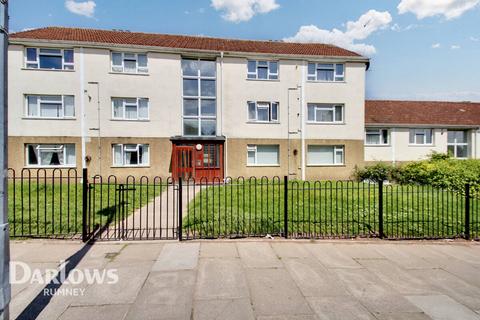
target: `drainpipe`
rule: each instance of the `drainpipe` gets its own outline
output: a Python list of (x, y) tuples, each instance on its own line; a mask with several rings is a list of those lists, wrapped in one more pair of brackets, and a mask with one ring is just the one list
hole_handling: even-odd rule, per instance
[(10, 262), (9, 241), (9, 230), (7, 204), (7, 196), (8, 186), (7, 187), (8, 152), (8, 84), (7, 70), (8, 66), (7, 62), (8, 56), (8, 1), (1, 0), (0, 5), (0, 62), (0, 155), (0, 320), (9, 319), (9, 305), (11, 297), (11, 288), (9, 280), (9, 266)]
[(86, 162), (86, 141), (87, 137), (86, 128), (86, 119), (85, 100), (85, 96), (86, 92), (85, 88), (84, 59), (84, 49), (83, 46), (80, 50), (80, 90), (80, 110), (81, 116), (80, 114), (81, 130), (81, 147), (82, 165), (82, 169), (87, 169)]
[(395, 167), (396, 163), (396, 132), (395, 128), (392, 128), (391, 134), (391, 138), (392, 156), (392, 162)]
[[(223, 50), (220, 54), (220, 104), (219, 108), (220, 112), (220, 135), (223, 135), (223, 114), (224, 110), (223, 105), (224, 96), (223, 77), (224, 55), (224, 54)], [(226, 138), (224, 145), (224, 153), (223, 157), (224, 161), (224, 178), (228, 176), (227, 170), (228, 166), (227, 147), (228, 142)]]
[(305, 96), (306, 74), (306, 61), (303, 61), (302, 68), (301, 102), (300, 110), (301, 132), (301, 174), (302, 180), (306, 180), (306, 171), (305, 173), (306, 164), (305, 135), (306, 137), (305, 112), (306, 108), (305, 101)]

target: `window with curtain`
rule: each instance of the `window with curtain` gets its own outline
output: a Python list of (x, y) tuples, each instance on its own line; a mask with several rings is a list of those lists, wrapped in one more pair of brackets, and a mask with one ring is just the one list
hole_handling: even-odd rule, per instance
[(462, 130), (449, 130), (447, 135), (447, 146), (448, 154), (456, 158), (464, 159), (469, 157), (468, 131)]
[(345, 80), (345, 64), (323, 63), (308, 63), (308, 71), (307, 80), (311, 81), (326, 82), (341, 82)]
[(433, 130), (431, 129), (410, 129), (409, 134), (409, 143), (412, 145), (431, 145), (433, 142)]
[(279, 80), (279, 74), (278, 61), (272, 61), (248, 60), (247, 63), (247, 79), (268, 80)]
[(149, 144), (116, 144), (112, 146), (113, 152), (113, 166), (149, 166)]
[(33, 118), (71, 118), (75, 117), (74, 96), (72, 95), (25, 95), (26, 109), (25, 116)]
[(118, 120), (149, 120), (149, 98), (112, 98), (112, 118)]
[(34, 48), (25, 48), (25, 64), (26, 68), (31, 69), (43, 69), (50, 70), (48, 69), (61, 70), (74, 70), (74, 50), (72, 49)]
[(311, 103), (307, 105), (308, 111), (308, 122), (315, 123), (344, 123), (344, 117), (343, 113), (344, 107), (343, 105), (323, 104), (313, 104)]
[(263, 165), (261, 166), (275, 165), (273, 166), (279, 165), (279, 145), (248, 145), (247, 150), (247, 165)]
[(387, 129), (366, 129), (366, 133), (365, 144), (368, 145), (388, 145), (389, 143), (389, 130)]
[(111, 68), (112, 72), (127, 73), (138, 73), (143, 74), (148, 73), (148, 58), (146, 53), (135, 53), (115, 52), (111, 52)]
[(212, 60), (190, 59), (182, 59), (183, 95), (183, 135), (188, 136), (216, 136), (216, 62)]
[(309, 145), (307, 149), (307, 165), (340, 165), (344, 164), (344, 146), (331, 146), (313, 145)]
[(26, 147), (26, 162), (27, 166), (48, 167), (70, 167), (75, 166), (76, 161), (75, 148), (75, 144), (28, 144)]
[(278, 110), (279, 102), (258, 102), (250, 101), (246, 104), (248, 104), (248, 121), (255, 122), (266, 122), (264, 123), (273, 122), (278, 122), (279, 117), (278, 116)]

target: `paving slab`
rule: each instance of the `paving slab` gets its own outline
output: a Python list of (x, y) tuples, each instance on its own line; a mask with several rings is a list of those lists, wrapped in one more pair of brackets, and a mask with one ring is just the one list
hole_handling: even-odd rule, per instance
[(208, 300), (215, 299), (233, 299), (248, 298), (249, 294), (246, 278), (239, 258), (205, 258), (200, 260), (198, 271), (195, 293), (195, 299), (204, 299)]
[(345, 253), (341, 251), (341, 249), (332, 244), (306, 244), (305, 246), (318, 260), (321, 264), (328, 268), (363, 268), (360, 264), (351, 257)]
[(306, 315), (313, 315), (314, 313), (286, 270), (281, 268), (275, 269), (259, 269), (251, 268), (246, 270), (247, 278), (250, 289), (251, 299), (256, 316), (283, 316)]
[[(434, 267), (424, 259), (418, 256), (411, 252), (409, 245), (401, 244), (387, 244), (385, 245), (380, 245), (376, 247), (376, 250), (388, 259), (400, 266), (404, 268), (411, 269), (430, 269)], [(416, 244), (411, 244), (412, 247), (416, 246)]]
[(263, 242), (237, 242), (237, 247), (241, 260), (245, 267), (250, 268), (279, 268), (283, 266), (281, 262), (274, 252), (272, 248), (269, 243)]
[(476, 313), (447, 296), (443, 295), (436, 295), (434, 296), (407, 296), (406, 298), (413, 304), (417, 306), (425, 312), (429, 316), (435, 320), (445, 320), (449, 319), (454, 320), (480, 320), (480, 315), (476, 314)]
[(70, 307), (57, 319), (62, 320), (80, 320), (91, 319), (114, 320), (123, 319), (125, 316), (129, 308), (129, 305), (106, 305), (102, 306), (96, 306)]
[(421, 312), (418, 308), (413, 305), (387, 284), (381, 281), (376, 275), (365, 269), (335, 269), (336, 274), (337, 273), (347, 289), (356, 298), (372, 313), (386, 313), (409, 312)]
[(167, 243), (163, 248), (158, 258), (152, 268), (152, 271), (168, 271), (185, 270), (189, 270), (193, 269), (197, 267), (200, 245), (199, 243)]
[(350, 296), (339, 296), (335, 297), (309, 297), (307, 299), (311, 307), (322, 320), (340, 320), (344, 319), (355, 320), (374, 320), (376, 319), (373, 314), (368, 311), (358, 300)]
[(418, 312), (420, 313), (395, 313), (377, 314), (375, 315), (377, 320), (432, 320), (432, 318), (422, 312)]
[(284, 258), (305, 258), (312, 257), (312, 254), (303, 246), (298, 243), (292, 242), (280, 242), (278, 243), (272, 243), (271, 245), (273, 249), (277, 256), (283, 259)]
[(255, 319), (252, 307), (249, 298), (245, 298), (243, 299), (232, 299), (210, 300), (199, 300), (194, 302), (193, 313), (193, 320), (253, 320)]
[(118, 254), (118, 255), (113, 258), (113, 261), (121, 262), (136, 261), (152, 261), (157, 259), (164, 245), (165, 244), (159, 243), (153, 243), (148, 245), (140, 244), (129, 244), (124, 247)]
[(314, 257), (299, 259), (294, 258), (282, 259), (283, 262), (287, 270), (292, 277), (304, 296), (307, 297), (345, 296), (349, 294), (343, 286), (336, 274), (327, 269), (318, 262)]
[(463, 245), (448, 246), (446, 245), (432, 245), (428, 246), (435, 250), (440, 252), (445, 255), (468, 263), (480, 266), (480, 253), (476, 250), (471, 247)]
[(46, 243), (37, 247), (37, 250), (30, 250), (27, 254), (21, 252), (25, 250), (20, 249), (20, 252), (15, 252), (18, 249), (11, 250), (14, 251), (11, 260), (14, 261), (19, 261), (36, 263), (47, 262), (55, 262), (59, 263), (77, 252), (84, 246), (77, 243), (70, 242), (64, 243), (55, 242), (50, 244)]
[(334, 244), (335, 247), (346, 255), (355, 260), (366, 259), (375, 259), (373, 260), (382, 259), (387, 259), (376, 250), (376, 248), (383, 245), (383, 244), (378, 245), (374, 244), (369, 244), (367, 247), (363, 244), (357, 244), (353, 243), (351, 244)]
[(206, 243), (201, 243), (200, 250), (200, 258), (220, 258), (224, 257), (231, 258), (239, 257), (236, 245), (234, 242), (210, 242)]
[(300, 315), (276, 316), (261, 316), (257, 317), (257, 320), (320, 320), (317, 315), (313, 314), (315, 315)]

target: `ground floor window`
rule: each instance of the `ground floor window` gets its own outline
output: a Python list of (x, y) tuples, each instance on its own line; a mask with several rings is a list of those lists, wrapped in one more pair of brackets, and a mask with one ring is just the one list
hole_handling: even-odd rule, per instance
[(389, 133), (388, 129), (366, 129), (366, 135), (365, 144), (368, 145), (387, 145), (389, 142)]
[(307, 153), (307, 165), (339, 165), (344, 164), (344, 146), (331, 146), (313, 145), (309, 145)]
[(279, 165), (279, 145), (248, 145), (247, 150), (247, 165), (264, 165), (266, 166), (271, 165)]
[(76, 161), (75, 150), (75, 144), (27, 144), (26, 147), (26, 162), (27, 166), (52, 167), (69, 166), (75, 166)]
[(456, 158), (468, 158), (468, 138), (467, 131), (458, 130), (452, 131), (449, 130), (448, 133), (447, 142), (448, 154)]
[(114, 144), (113, 147), (113, 166), (145, 166), (149, 165), (149, 145), (145, 144)]
[(433, 141), (433, 130), (431, 129), (410, 129), (409, 136), (409, 143), (413, 145), (431, 145)]

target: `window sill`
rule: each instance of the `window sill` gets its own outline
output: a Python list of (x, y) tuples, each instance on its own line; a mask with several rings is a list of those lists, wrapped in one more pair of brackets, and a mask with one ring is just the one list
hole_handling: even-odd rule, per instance
[(129, 122), (150, 122), (150, 119), (110, 119), (110, 121)]
[(26, 165), (25, 168), (30, 169), (69, 169), (76, 168), (76, 165), (72, 165), (54, 166), (40, 166), (30, 165)]
[(74, 121), (78, 119), (76, 118), (64, 118), (46, 117), (23, 117), (20, 119), (25, 120), (50, 120), (67, 121)]
[(126, 165), (122, 166), (118, 165), (114, 165), (110, 167), (113, 168), (125, 168), (129, 169), (134, 168), (150, 168), (150, 165)]
[(278, 164), (267, 165), (269, 164), (261, 165), (259, 165), (261, 164), (257, 165), (247, 164), (247, 167), (252, 167), (252, 168), (256, 167), (260, 168), (265, 167), (280, 167), (280, 165)]
[(320, 81), (308, 80), (305, 82), (310, 83), (315, 83), (332, 84), (345, 84), (348, 82), (344, 81)]
[(281, 123), (278, 121), (266, 122), (268, 121), (248, 121), (245, 123), (250, 124), (270, 124), (277, 125)]
[(20, 69), (22, 70), (37, 71), (45, 71), (62, 72), (68, 72), (72, 73), (75, 72), (75, 69), (50, 69), (32, 68), (28, 68), (24, 67)]
[(307, 165), (307, 167), (346, 167), (346, 165), (344, 164), (311, 164)]
[(246, 78), (247, 81), (252, 81), (267, 82), (280, 82), (280, 79), (256, 79)]
[(410, 144), (407, 146), (412, 147), (435, 147), (435, 144)]
[(151, 74), (147, 73), (139, 73), (123, 72), (118, 72), (110, 71), (109, 74), (122, 75), (126, 75), (143, 76), (148, 76)]
[(315, 122), (307, 121), (306, 123), (309, 125), (346, 125), (346, 123), (344, 122)]
[(365, 147), (391, 147), (391, 144), (364, 144)]

